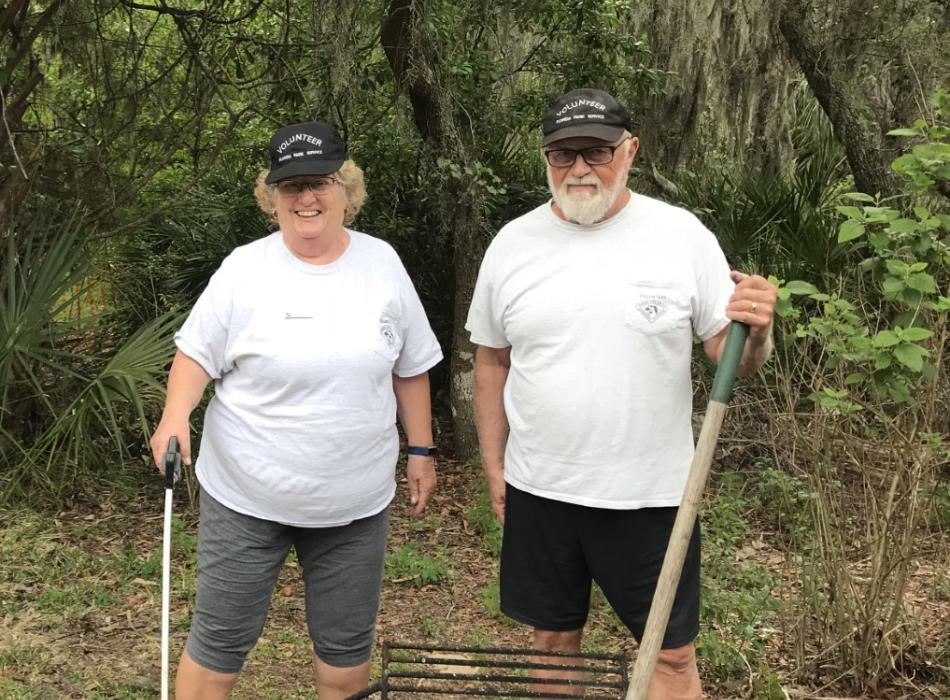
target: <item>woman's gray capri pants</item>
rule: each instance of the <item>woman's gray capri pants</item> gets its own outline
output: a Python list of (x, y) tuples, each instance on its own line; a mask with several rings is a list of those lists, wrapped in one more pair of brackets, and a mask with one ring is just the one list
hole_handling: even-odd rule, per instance
[(377, 514), (340, 527), (316, 528), (293, 527), (238, 513), (224, 506), (202, 489), (200, 496), (197, 592), (196, 607), (187, 644), (188, 655), (201, 666), (222, 673), (237, 673), (261, 633), (279, 572), (293, 545), (303, 573), (308, 628), (317, 657), (331, 666), (346, 667), (358, 665), (370, 659), (379, 602), (388, 526), (388, 508)]

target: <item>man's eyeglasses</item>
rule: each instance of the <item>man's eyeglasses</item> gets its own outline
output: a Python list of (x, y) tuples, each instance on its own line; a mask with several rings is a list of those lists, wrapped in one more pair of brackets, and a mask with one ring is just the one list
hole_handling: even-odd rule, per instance
[(579, 154), (589, 166), (608, 164), (612, 162), (616, 149), (628, 139), (625, 139), (615, 145), (597, 146), (581, 149), (553, 149), (545, 151), (546, 160), (551, 167), (562, 168), (573, 166)]
[(322, 177), (310, 180), (282, 180), (276, 184), (276, 188), (281, 195), (288, 197), (292, 197), (300, 195), (306, 188), (317, 195), (321, 195), (326, 194), (333, 185), (339, 181), (335, 178), (331, 177)]

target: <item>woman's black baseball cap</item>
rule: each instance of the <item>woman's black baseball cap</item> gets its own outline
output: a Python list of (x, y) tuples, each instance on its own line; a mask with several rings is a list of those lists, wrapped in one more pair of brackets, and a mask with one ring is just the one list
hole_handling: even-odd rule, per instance
[(307, 122), (280, 127), (274, 134), (270, 143), (270, 171), (265, 180), (266, 185), (293, 177), (308, 175), (327, 175), (338, 171), (347, 158), (347, 147), (333, 126), (318, 122)]

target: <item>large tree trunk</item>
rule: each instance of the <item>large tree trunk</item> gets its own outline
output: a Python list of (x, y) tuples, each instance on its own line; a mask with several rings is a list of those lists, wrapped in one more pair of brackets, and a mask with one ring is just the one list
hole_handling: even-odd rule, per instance
[(697, 171), (722, 159), (753, 168), (780, 168), (791, 152), (788, 105), (792, 80), (797, 71), (784, 51), (771, 5), (767, 0), (724, 1), (720, 0), (656, 0), (642, 5), (632, 15), (633, 28), (647, 36), (655, 67), (661, 71), (659, 90), (640, 105), (632, 105), (643, 143), (640, 154), (646, 165), (669, 177), (681, 166)]
[[(484, 226), (479, 198), (474, 187), (468, 187), (464, 178), (447, 177), (444, 184), (441, 206), (445, 234), (453, 243), (453, 259), (455, 283), (453, 334), (450, 362), (450, 394), (456, 457), (468, 459), (477, 454), (478, 446), (472, 398), (474, 350), (464, 326), (482, 253), (481, 232)], [(438, 65), (425, 53), (419, 32), (420, 22), (425, 9), (419, 0), (391, 0), (381, 28), (381, 41), (398, 86), (408, 95), (417, 129), (431, 157), (441, 157), (457, 163), (465, 163), (468, 159), (466, 149), (458, 134), (450, 104), (439, 82)]]
[(869, 106), (860, 99), (852, 88), (858, 85), (855, 76), (842, 73), (831, 46), (822, 40), (822, 34), (812, 20), (812, 8), (806, 0), (787, 0), (780, 17), (780, 28), (812, 91), (831, 122), (836, 136), (843, 147), (858, 190), (870, 195), (891, 195), (897, 190), (889, 165), (892, 155), (885, 150), (880, 127), (871, 121)]

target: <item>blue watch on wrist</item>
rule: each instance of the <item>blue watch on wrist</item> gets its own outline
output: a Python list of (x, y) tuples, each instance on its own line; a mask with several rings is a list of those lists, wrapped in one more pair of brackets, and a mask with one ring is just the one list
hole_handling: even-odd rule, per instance
[(438, 448), (434, 446), (416, 446), (410, 445), (406, 448), (409, 455), (424, 456), (434, 456), (438, 454)]

